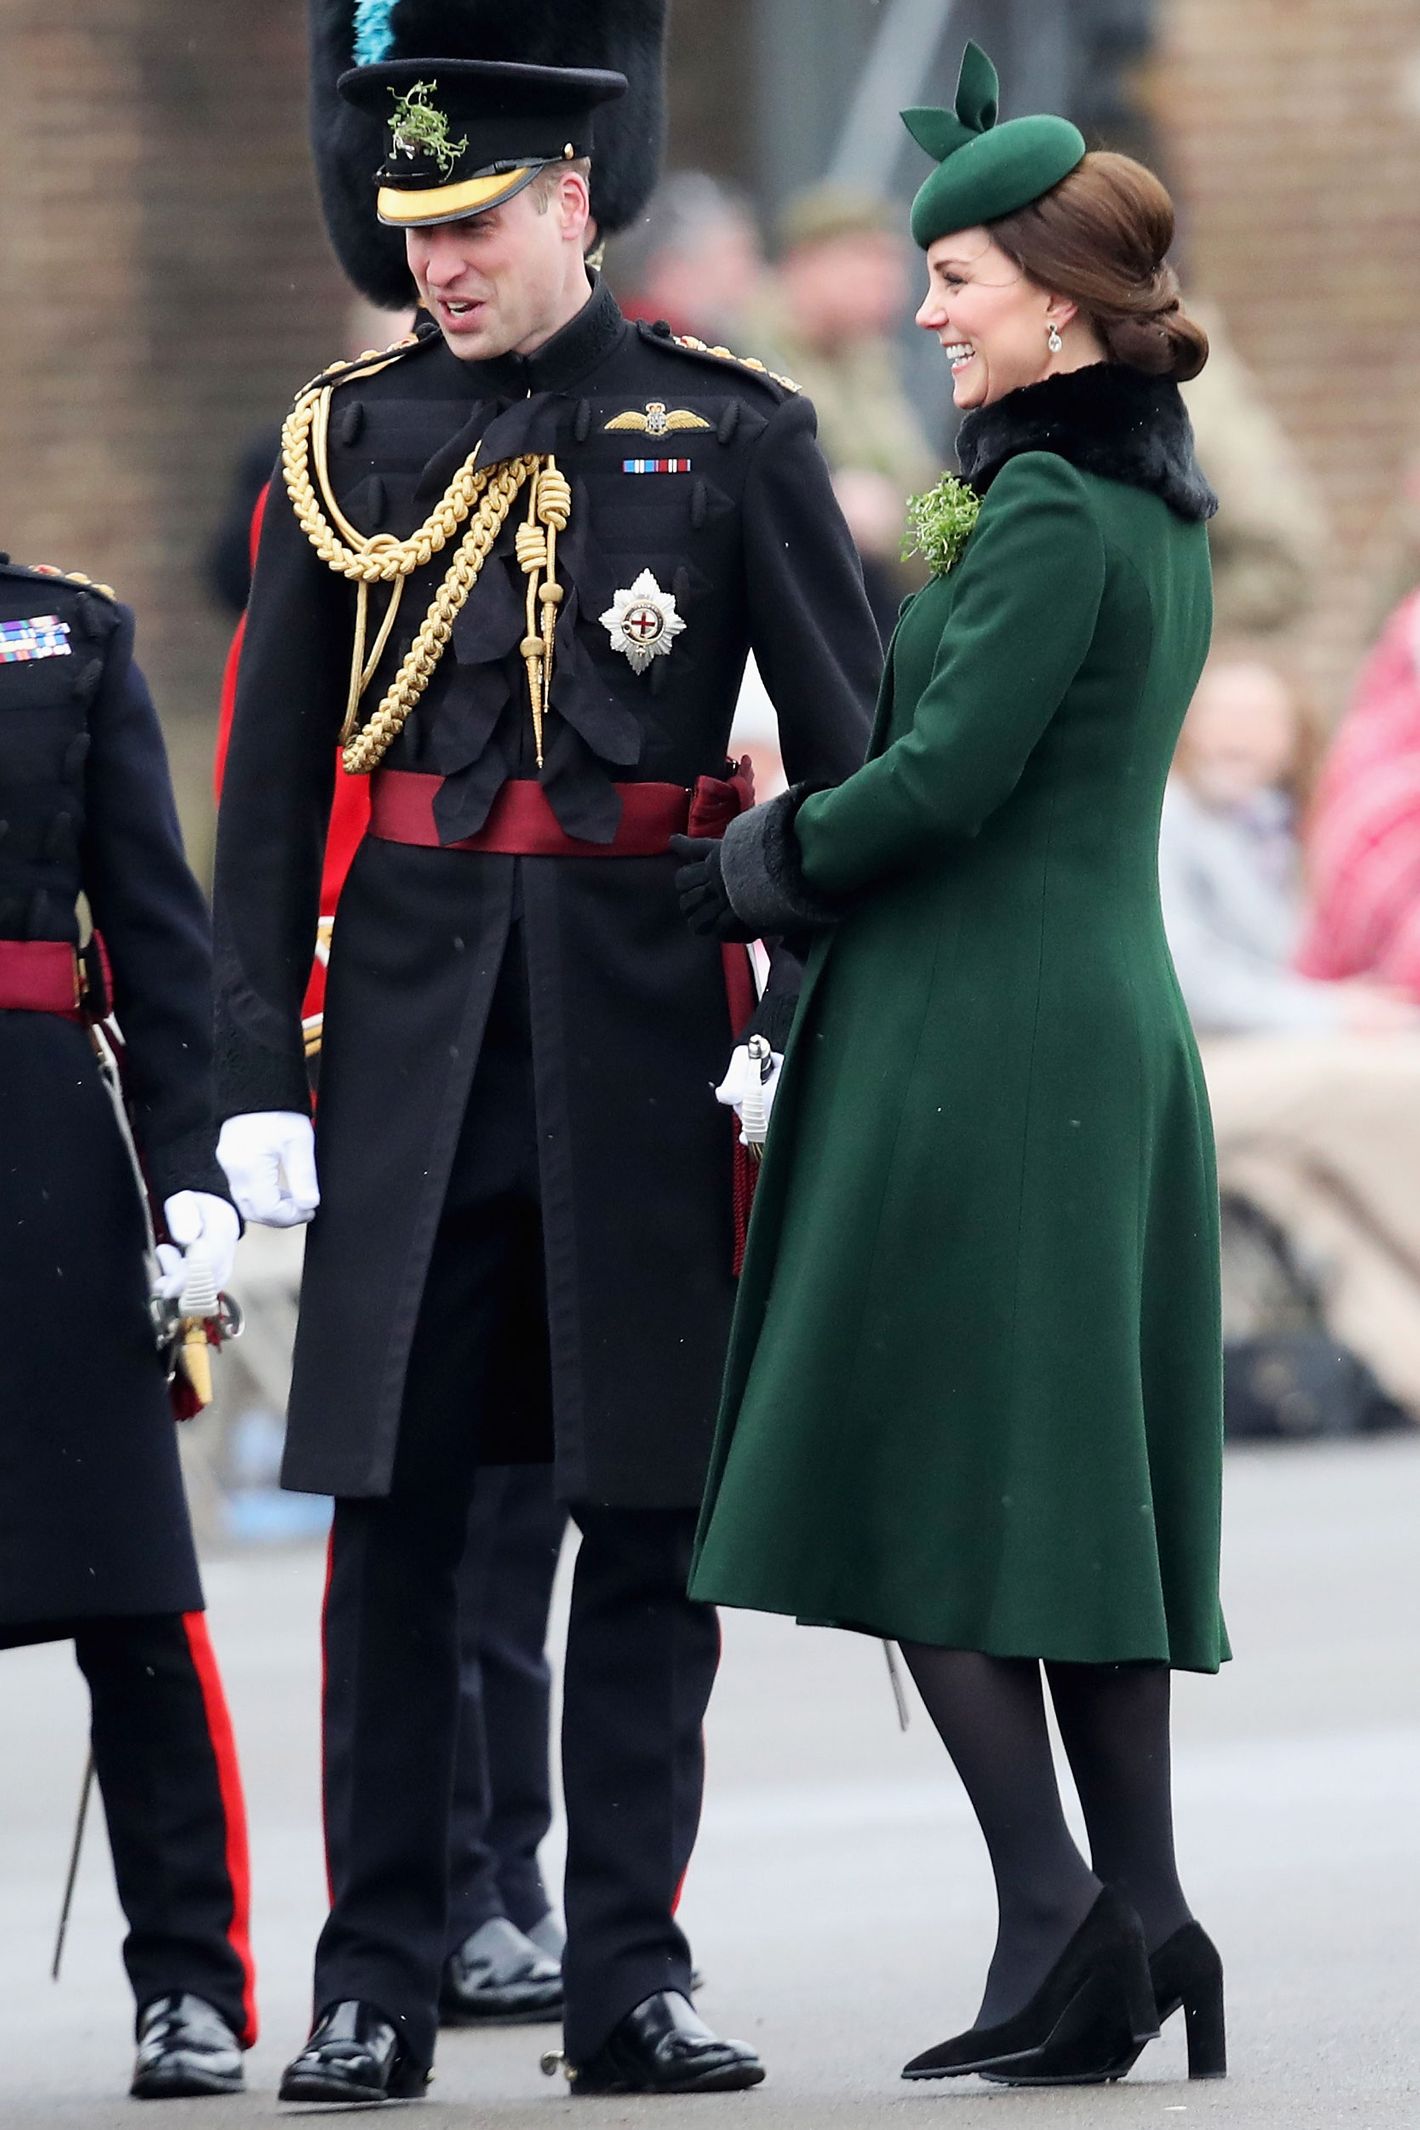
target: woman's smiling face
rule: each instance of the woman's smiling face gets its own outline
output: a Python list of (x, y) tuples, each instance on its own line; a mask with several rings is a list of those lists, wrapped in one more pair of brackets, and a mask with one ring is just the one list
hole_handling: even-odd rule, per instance
[(961, 411), (982, 407), (1073, 364), (1051, 352), (1048, 342), (1052, 326), (1060, 333), (1076, 317), (1076, 306), (1035, 285), (982, 226), (938, 237), (925, 252), (929, 279), (928, 293), (915, 318), (919, 326), (936, 334), (951, 363), (954, 402)]

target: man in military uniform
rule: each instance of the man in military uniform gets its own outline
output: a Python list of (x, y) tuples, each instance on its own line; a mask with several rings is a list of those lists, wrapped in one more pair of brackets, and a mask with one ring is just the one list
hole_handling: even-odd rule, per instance
[[(593, 113), (625, 86), (617, 73), (452, 57), (368, 64), (341, 82), (352, 105), (390, 120), (378, 211), (404, 231), (421, 300), (437, 329), (314, 381), (290, 415), (257, 563), (218, 846), (222, 1154), (248, 1217), (291, 1222), (312, 1213), (284, 1479), (336, 1495), (326, 1656), (355, 1707), (343, 1794), (326, 1799), (347, 1838), (316, 1960), (316, 2028), (281, 2087), (286, 2099), (379, 2098), (422, 2091), (434, 2046), (456, 1706), (456, 1576), (479, 1462), (548, 1456), (580, 1534), (565, 1668), (563, 1765), (568, 1816), (564, 2055), (576, 2092), (730, 2090), (763, 2076), (753, 2052), (712, 2035), (689, 2006), (690, 1952), (673, 1914), (699, 1820), (703, 1714), (719, 1654), (716, 1618), (683, 1590), (733, 1299), (733, 1134), (711, 1097), (748, 1008), (732, 1019), (721, 952), (683, 931), (673, 888), (672, 834), (717, 832), (742, 801), (724, 760), (739, 675), (751, 647), (776, 706), (791, 775), (836, 781), (861, 759), (881, 654), (805, 400), (757, 368), (628, 321), (583, 264)], [(372, 774), (372, 816), (337, 914), (327, 990), (317, 1183), (299, 1024), (337, 736), (349, 771)], [(759, 1023), (780, 1048), (798, 965), (780, 952)]]
[[(130, 1927), (123, 1952), (137, 2007), (138, 2052), (131, 2091), (144, 2099), (241, 2091), (243, 2050), (255, 2037), (243, 1799), (227, 1711), (206, 1625), (166, 1381), (149, 1314), (149, 1251), (136, 1164), (140, 1158), (168, 1233), (159, 1285), (175, 1294), (189, 1276), (184, 1250), (200, 1253), (218, 1289), (230, 1268), (239, 1226), (217, 1161), (211, 1101), (210, 946), (206, 906), (184, 859), (157, 715), (132, 657), (133, 617), (104, 588), (0, 559), (0, 1350), (5, 1374), (0, 1439), (0, 1647), (67, 1639), (90, 1690), (93, 1763), (105, 1809), (119, 1897)], [(112, 1006), (123, 1028), (132, 1136), (121, 1125), (88, 1026)], [(80, 955), (77, 904), (82, 894), (102, 935)]]

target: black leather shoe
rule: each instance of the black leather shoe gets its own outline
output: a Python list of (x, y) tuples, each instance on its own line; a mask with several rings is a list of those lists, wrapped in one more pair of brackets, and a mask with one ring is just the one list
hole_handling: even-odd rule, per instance
[[(674, 2093), (734, 2091), (758, 2085), (766, 2074), (761, 2060), (744, 2043), (720, 2039), (701, 2021), (683, 1994), (662, 1990), (649, 1997), (627, 2014), (592, 2058), (584, 2065), (563, 2065), (574, 2096), (631, 2093)], [(544, 2068), (556, 2069), (556, 2060), (544, 2059)]]
[(284, 2102), (374, 2102), (423, 2095), (430, 2073), (412, 2062), (393, 2024), (377, 2008), (357, 2000), (344, 2000), (325, 2008), (305, 2046), (284, 2073), (277, 2097)]
[(494, 1917), (470, 1934), (444, 1965), (440, 2000), (440, 2023), (451, 2025), (491, 2023), (518, 2024), (554, 2020), (561, 2016), (563, 2001), (561, 1962), (549, 1958), (505, 1917)]
[(1011, 2019), (957, 2035), (907, 2063), (901, 2076), (915, 2080), (978, 2074), (995, 2082), (1032, 2085), (1099, 2083), (1124, 2077), (1147, 2042), (1159, 2033), (1143, 1931), (1131, 1908), (1106, 1886), (1031, 1999)]
[(157, 2099), (241, 2093), (244, 2088), (241, 2047), (233, 2030), (208, 2001), (184, 1992), (156, 1998), (140, 2010), (137, 2025), (137, 2053), (130, 2093), (138, 2099)]

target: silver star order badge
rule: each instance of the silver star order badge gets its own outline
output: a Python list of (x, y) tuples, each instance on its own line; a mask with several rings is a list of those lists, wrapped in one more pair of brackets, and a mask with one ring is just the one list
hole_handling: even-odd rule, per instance
[(629, 589), (616, 591), (613, 604), (599, 618), (608, 631), (613, 649), (623, 653), (637, 674), (643, 673), (656, 657), (668, 655), (674, 640), (688, 625), (676, 610), (676, 596), (661, 589), (650, 570), (643, 570)]

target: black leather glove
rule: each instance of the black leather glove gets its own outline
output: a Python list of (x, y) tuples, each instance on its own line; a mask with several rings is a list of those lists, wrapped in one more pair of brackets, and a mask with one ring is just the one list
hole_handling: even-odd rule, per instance
[(670, 838), (668, 849), (681, 863), (673, 877), (682, 913), (691, 931), (726, 942), (746, 943), (756, 937), (737, 917), (724, 886), (719, 841), (679, 835)]

